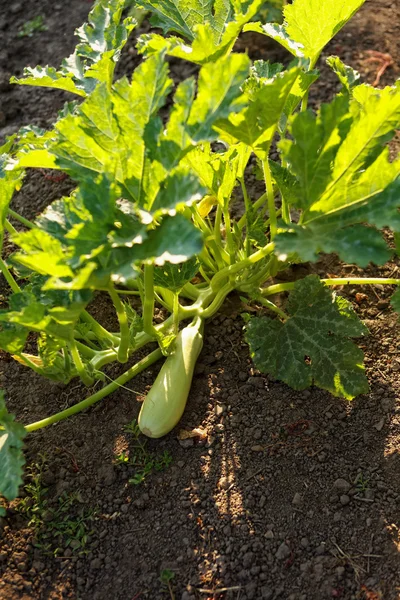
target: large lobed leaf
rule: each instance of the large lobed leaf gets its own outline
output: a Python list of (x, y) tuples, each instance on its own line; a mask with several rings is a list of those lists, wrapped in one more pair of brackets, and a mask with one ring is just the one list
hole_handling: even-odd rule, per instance
[(156, 54), (141, 64), (134, 72), (131, 83), (123, 78), (110, 89), (104, 84), (99, 84), (89, 98), (57, 122), (51, 139), (46, 142), (47, 152), (56, 158), (57, 164), (79, 183), (79, 189), (69, 197), (54, 202), (38, 220), (39, 228), (21, 234), (13, 239), (23, 250), (14, 255), (13, 260), (39, 273), (51, 277), (45, 285), (48, 289), (58, 285), (65, 289), (104, 288), (110, 279), (117, 283), (124, 283), (138, 276), (140, 265), (149, 261), (159, 265), (180, 263), (199, 253), (203, 245), (202, 234), (179, 212), (201, 198), (206, 189), (184, 159), (199, 143), (216, 140), (215, 122), (244, 106), (240, 89), (248, 74), (249, 59), (244, 55), (233, 55), (202, 67), (195, 96), (195, 81), (191, 79), (185, 81), (177, 88), (169, 120), (164, 125), (158, 114), (166, 101), (172, 85), (163, 54)]
[(295, 56), (308, 58), (314, 64), (325, 46), (352, 17), (366, 0), (294, 0), (292, 4), (287, 4), (284, 8), (284, 25), (268, 23), (264, 25), (260, 23), (249, 23), (244, 27), (244, 31), (255, 31), (273, 38)]
[(136, 23), (130, 16), (120, 22), (125, 3), (124, 0), (97, 0), (88, 17), (88, 22), (76, 30), (76, 34), (80, 41), (72, 55), (63, 60), (59, 69), (47, 66), (28, 67), (24, 69), (23, 78), (11, 77), (11, 83), (57, 88), (82, 96), (89, 95), (100, 81), (111, 85), (114, 71), (114, 67), (129, 36)]
[(354, 88), (350, 102), (347, 95), (338, 96), (330, 105), (323, 105), (316, 116), (310, 110), (296, 115), (288, 126), (293, 139), (283, 140), (280, 144), (283, 159), (289, 168), (288, 176), (284, 177), (285, 169), (280, 168), (276, 181), (283, 194), (288, 190), (281, 183), (290, 176), (296, 180), (292, 184), (292, 204), (303, 211), (298, 224), (282, 225), (281, 232), (276, 239), (277, 253), (282, 258), (295, 252), (304, 261), (316, 259), (319, 252), (337, 252), (343, 260), (356, 263), (364, 267), (370, 262), (382, 265), (393, 254), (377, 229), (388, 227), (395, 231), (400, 231), (400, 159), (390, 162), (387, 144), (400, 124), (400, 86), (378, 90), (363, 85)]
[(7, 410), (4, 397), (4, 392), (0, 390), (0, 494), (8, 500), (14, 500), (18, 495), (19, 486), (22, 484), (23, 467), (25, 463), (23, 452), (23, 440), (26, 434), (25, 429), (22, 424), (15, 422), (14, 417)]
[[(231, 114), (228, 118), (222, 119), (218, 122), (218, 128), (223, 138), (232, 143), (238, 140), (250, 147), (260, 158), (265, 159), (267, 155), (273, 138), (293, 89), (301, 73), (299, 67), (294, 67), (281, 73), (277, 68), (266, 71), (267, 63), (263, 64), (259, 60), (252, 69), (250, 78), (246, 81), (245, 92), (247, 103), (245, 108), (236, 114)], [(292, 99), (290, 105), (294, 108), (296, 104)]]
[(287, 308), (289, 318), (284, 322), (264, 317), (252, 318), (247, 326), (246, 339), (249, 344), (251, 355), (257, 368), (283, 381), (296, 390), (302, 390), (313, 384), (329, 391), (336, 396), (340, 396), (351, 399), (357, 395), (368, 391), (368, 385), (363, 366), (363, 352), (348, 338), (360, 336), (367, 333), (367, 329), (358, 318), (347, 301), (343, 298), (335, 296), (317, 277), (312, 275), (295, 283), (294, 289), (290, 295)]
[(175, 32), (182, 36), (187, 42), (175, 36), (166, 37), (156, 34), (147, 34), (140, 36), (138, 44), (139, 51), (147, 56), (157, 52), (164, 51), (171, 55), (200, 64), (208, 62), (213, 62), (230, 52), (244, 24), (252, 19), (262, 4), (262, 0), (254, 0), (250, 2), (233, 2), (229, 0), (141, 0), (139, 4), (144, 8), (152, 11), (153, 15), (151, 21), (154, 26), (162, 29), (164, 33)]

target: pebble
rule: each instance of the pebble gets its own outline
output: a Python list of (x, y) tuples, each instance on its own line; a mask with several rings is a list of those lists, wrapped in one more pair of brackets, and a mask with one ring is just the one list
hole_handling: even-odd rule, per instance
[(293, 498), (292, 503), (293, 505), (298, 506), (302, 504), (303, 500), (303, 498), (301, 494), (297, 492), (296, 492)]
[(246, 569), (250, 568), (251, 564), (252, 565), (254, 557), (254, 553), (252, 552), (248, 552), (244, 555), (243, 560), (243, 567)]
[(116, 478), (116, 474), (113, 465), (109, 465), (105, 464), (99, 469), (98, 474), (99, 478), (104, 486), (108, 487), (110, 486), (115, 482)]
[(283, 542), (279, 547), (276, 553), (276, 557), (280, 560), (288, 559), (291, 553), (290, 548)]
[(342, 478), (339, 478), (334, 482), (333, 487), (344, 494), (345, 494), (350, 490), (351, 486), (349, 482)]
[(222, 489), (227, 490), (233, 482), (233, 480), (232, 476), (223, 476), (219, 481), (219, 487)]
[(214, 412), (217, 417), (221, 416), (224, 412), (225, 408), (223, 405), (216, 405), (214, 408)]
[(90, 568), (93, 569), (100, 569), (102, 566), (102, 561), (99, 559), (101, 558), (95, 558), (91, 560), (90, 564)]
[(268, 530), (265, 534), (265, 538), (270, 540), (274, 539), (274, 534), (272, 530)]
[(372, 489), (366, 489), (364, 492), (364, 494), (365, 498), (371, 501), (373, 501), (375, 499), (374, 492)]
[(260, 389), (264, 389), (264, 382), (263, 378), (259, 377), (250, 377), (247, 379), (247, 383), (252, 386)]
[(186, 438), (188, 439), (179, 440), (179, 443), (181, 447), (186, 448), (186, 449), (191, 447), (194, 446), (194, 439), (192, 438)]
[(340, 496), (340, 503), (344, 506), (348, 505), (350, 502), (350, 497), (348, 495), (344, 494)]

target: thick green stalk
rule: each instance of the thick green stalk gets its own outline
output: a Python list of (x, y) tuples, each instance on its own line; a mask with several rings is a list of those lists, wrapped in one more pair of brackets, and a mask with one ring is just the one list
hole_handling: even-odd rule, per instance
[(231, 283), (227, 283), (225, 286), (220, 289), (213, 300), (208, 307), (200, 311), (199, 310), (199, 315), (202, 319), (206, 319), (212, 317), (219, 309), (222, 305), (227, 296), (234, 288), (234, 287)]
[(8, 220), (5, 220), (4, 227), (5, 225), (5, 230), (11, 235), (17, 235), (18, 233), (16, 229), (13, 226)]
[(75, 339), (76, 346), (79, 351), (82, 355), (90, 360), (91, 359), (98, 354), (99, 350), (93, 349), (82, 343), (76, 340)]
[(155, 336), (155, 329), (153, 324), (154, 306), (154, 265), (146, 265), (144, 268), (144, 290), (143, 313), (143, 317), (144, 331), (150, 336)]
[(174, 334), (178, 336), (179, 328), (179, 311), (180, 307), (179, 300), (179, 294), (175, 292), (174, 291), (173, 304), (173, 312), (172, 310), (173, 318), (173, 326)]
[(13, 292), (16, 293), (20, 292), (21, 290), (14, 278), (11, 274), (7, 266), (4, 261), (0, 257), (0, 270), (2, 273), (8, 284)]
[[(357, 285), (400, 285), (400, 279), (382, 278), (358, 278), (351, 277), (347, 278), (337, 278), (321, 279), (321, 281), (328, 286)], [(261, 290), (260, 291), (263, 296), (268, 296), (294, 289), (295, 282), (291, 282), (289, 283), (275, 284)]]
[(106, 339), (110, 341), (114, 345), (118, 345), (120, 341), (118, 337), (113, 334), (109, 332), (89, 313), (85, 310), (80, 314), (80, 318), (85, 322), (91, 326), (91, 330), (96, 334), (98, 338), (102, 339)]
[[(302, 112), (306, 110), (307, 110), (308, 106), (309, 92), (309, 88), (304, 95), (302, 101), (301, 106), (301, 110)], [(319, 58), (319, 54), (318, 56), (314, 58), (314, 60), (310, 62), (310, 64), (308, 68), (308, 72), (312, 71), (314, 69), (315, 65)]]
[(222, 208), (220, 204), (218, 203), (215, 216), (214, 229), (214, 235), (217, 245), (221, 246), (222, 248), (221, 232), (222, 212)]
[(25, 428), (27, 432), (32, 432), (60, 421), (80, 412), (91, 406), (127, 383), (131, 379), (150, 366), (162, 357), (161, 349), (157, 349), (129, 369), (114, 381), (86, 399), (67, 409), (51, 416), (26, 426)]
[(270, 301), (264, 298), (257, 298), (257, 302), (260, 302), (261, 304), (277, 314), (285, 321), (289, 318), (283, 310), (282, 310), (273, 303)]
[(263, 161), (263, 171), (265, 180), (267, 196), (269, 214), (270, 224), (270, 238), (272, 242), (277, 232), (277, 217), (275, 203), (273, 186), (271, 173), (269, 165), (268, 159)]
[(85, 385), (90, 386), (94, 383), (94, 379), (88, 374), (83, 363), (75, 340), (71, 340), (68, 344), (69, 349), (76, 369), (81, 379)]
[(226, 267), (214, 276), (211, 281), (211, 285), (213, 290), (217, 291), (223, 282), (225, 278), (229, 278), (231, 274), (232, 275), (252, 265), (266, 257), (268, 255), (272, 253), (275, 247), (275, 244), (271, 242), (248, 257), (241, 261), (233, 265)]
[(225, 227), (225, 231), (228, 251), (229, 255), (229, 264), (234, 264), (236, 255), (236, 250), (232, 233), (231, 221), (230, 217), (229, 208), (227, 205), (223, 210), (223, 214)]
[(122, 363), (126, 363), (128, 359), (129, 354), (130, 336), (129, 325), (127, 315), (124, 307), (120, 299), (113, 286), (111, 284), (108, 290), (109, 294), (113, 302), (117, 315), (118, 320), (120, 327), (120, 337), (118, 349), (117, 354), (118, 361)]
[[(256, 200), (253, 205), (253, 210), (256, 211), (264, 205), (268, 198), (267, 192), (265, 192), (261, 197)], [(245, 226), (247, 222), (246, 213), (239, 219), (238, 223), (238, 227), (241, 229)]]
[[(245, 219), (246, 228), (245, 241), (245, 248), (246, 256), (250, 256), (250, 240), (249, 235), (251, 223), (250, 220), (250, 213), (252, 209), (251, 203), (248, 194), (244, 179), (245, 178), (240, 178), (240, 182), (243, 195), (245, 207), (245, 214), (243, 215)], [(254, 208), (256, 211), (256, 202)], [(239, 222), (239, 228), (240, 226), (240, 220)]]
[(26, 227), (30, 229), (34, 228), (35, 227), (34, 223), (23, 217), (16, 212), (9, 208), (8, 211), (9, 216), (10, 216), (16, 220), (17, 220)]

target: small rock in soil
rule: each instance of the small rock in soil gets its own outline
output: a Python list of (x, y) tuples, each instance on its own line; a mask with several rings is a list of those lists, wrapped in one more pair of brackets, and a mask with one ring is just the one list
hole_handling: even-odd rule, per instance
[(98, 474), (99, 478), (105, 487), (106, 486), (110, 486), (115, 482), (116, 478), (116, 474), (113, 466), (105, 464), (99, 469)]
[(302, 504), (303, 500), (302, 496), (300, 493), (296, 492), (293, 498), (292, 503), (293, 505), (298, 506)]
[(334, 482), (333, 487), (344, 494), (345, 494), (350, 490), (351, 486), (349, 482), (342, 478), (339, 478)]
[(286, 559), (290, 556), (291, 552), (288, 546), (283, 542), (279, 547), (276, 553), (276, 557), (280, 560), (282, 560)]

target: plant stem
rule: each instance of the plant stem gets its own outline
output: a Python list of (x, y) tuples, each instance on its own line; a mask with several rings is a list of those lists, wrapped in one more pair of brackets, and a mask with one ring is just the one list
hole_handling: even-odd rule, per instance
[(199, 316), (203, 319), (209, 318), (215, 314), (219, 309), (223, 303), (226, 297), (235, 287), (229, 282), (223, 287), (219, 291), (209, 306), (205, 309), (199, 311)]
[[(244, 178), (240, 178), (240, 182), (244, 200), (245, 208), (245, 215), (244, 213), (246, 227), (245, 242), (245, 248), (246, 256), (250, 256), (250, 240), (249, 236), (250, 226), (250, 213), (252, 208), (250, 200), (248, 195), (246, 186), (244, 180)], [(255, 204), (253, 209), (256, 210)], [(240, 220), (239, 222), (239, 228), (240, 226)]]
[(17, 235), (18, 233), (17, 231), (10, 222), (6, 219), (4, 224), (5, 228), (6, 231), (11, 235)]
[(277, 232), (277, 219), (272, 178), (269, 164), (268, 159), (263, 161), (263, 171), (265, 180), (268, 205), (270, 224), (270, 238), (272, 242)]
[(130, 336), (128, 318), (124, 307), (120, 299), (113, 286), (111, 284), (108, 290), (109, 294), (113, 302), (117, 315), (118, 320), (120, 327), (120, 337), (118, 349), (117, 354), (118, 361), (122, 363), (126, 363), (128, 359), (129, 353)]
[(75, 340), (73, 338), (68, 344), (74, 364), (77, 371), (81, 379), (85, 385), (90, 386), (94, 383), (93, 378), (89, 376), (85, 368), (78, 350), (77, 345)]
[(277, 314), (285, 321), (289, 318), (283, 310), (282, 310), (273, 303), (270, 301), (264, 298), (257, 298), (257, 300), (256, 301), (261, 303), (261, 304)]
[(225, 224), (225, 229), (227, 244), (229, 255), (229, 263), (232, 264), (235, 262), (235, 253), (236, 255), (234, 240), (232, 234), (231, 221), (228, 206), (223, 211), (224, 222)]
[(129, 369), (114, 381), (86, 399), (67, 409), (49, 417), (26, 426), (25, 428), (27, 432), (32, 432), (65, 419), (84, 410), (102, 399), (116, 390), (122, 385), (124, 385), (131, 379), (160, 359), (162, 355), (161, 350), (157, 349)]
[(144, 289), (143, 312), (143, 318), (144, 332), (151, 336), (155, 336), (156, 332), (153, 324), (154, 304), (154, 265), (146, 265), (144, 268)]
[[(263, 206), (265, 202), (266, 202), (268, 197), (267, 192), (265, 192), (261, 197), (256, 200), (253, 205), (253, 210), (256, 211)], [(247, 221), (246, 214), (246, 213), (239, 219), (238, 223), (238, 227), (241, 229), (245, 226)]]
[(98, 352), (98, 350), (93, 349), (82, 343), (76, 340), (75, 341), (77, 349), (81, 352), (82, 355), (89, 359), (93, 358)]
[(193, 300), (195, 300), (199, 297), (199, 293), (200, 293), (198, 289), (195, 285), (190, 282), (187, 282), (182, 289), (181, 294)]
[[(321, 279), (321, 281), (328, 286), (357, 285), (374, 285), (378, 284), (383, 285), (400, 285), (400, 279), (370, 278), (356, 278), (350, 277), (348, 278), (337, 278)], [(291, 283), (278, 284), (272, 285), (261, 290), (260, 289), (262, 296), (267, 296), (294, 289), (295, 282), (289, 282)]]
[(102, 339), (105, 338), (109, 340), (113, 345), (118, 345), (120, 341), (118, 337), (109, 332), (89, 313), (85, 310), (80, 315), (81, 319), (91, 326), (92, 331), (98, 335), (96, 336)]
[(218, 290), (224, 278), (228, 277), (263, 259), (263, 258), (272, 253), (275, 247), (275, 244), (271, 242), (259, 250), (248, 257), (237, 263), (228, 267), (226, 267), (214, 276), (211, 281), (211, 285), (214, 290)]
[(175, 292), (174, 291), (173, 306), (173, 326), (174, 334), (177, 335), (179, 330), (179, 307), (180, 309), (179, 300), (179, 294)]
[(220, 203), (218, 203), (217, 206), (215, 219), (214, 226), (214, 234), (217, 245), (222, 246), (221, 235), (222, 209)]
[(9, 208), (8, 211), (9, 216), (10, 216), (16, 220), (17, 220), (22, 224), (28, 228), (31, 229), (35, 227), (34, 223), (23, 217), (16, 212)]
[(4, 259), (0, 258), (0, 270), (2, 273), (8, 284), (13, 292), (16, 293), (21, 292), (21, 290), (14, 278), (11, 274), (7, 266), (3, 260)]

